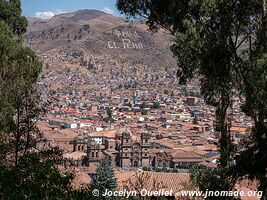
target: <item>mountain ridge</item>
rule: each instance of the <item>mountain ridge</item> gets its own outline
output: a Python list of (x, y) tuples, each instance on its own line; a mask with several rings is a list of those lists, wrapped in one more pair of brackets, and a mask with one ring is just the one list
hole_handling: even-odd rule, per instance
[[(177, 64), (170, 51), (171, 37), (165, 33), (160, 31), (152, 35), (147, 29), (146, 25), (142, 22), (129, 22), (123, 18), (115, 16), (96, 10), (85, 9), (70, 13), (65, 13), (57, 15), (48, 20), (29, 18), (29, 23), (28, 30), (25, 36), (25, 40), (27, 45), (36, 50), (37, 54), (43, 57), (46, 54), (53, 52), (53, 54), (59, 54), (64, 49), (68, 49), (68, 51), (81, 51), (83, 54), (91, 56), (103, 56), (108, 55), (120, 60), (129, 60), (129, 62), (140, 62), (153, 67), (173, 67)], [(55, 63), (56, 65), (60, 63)]]

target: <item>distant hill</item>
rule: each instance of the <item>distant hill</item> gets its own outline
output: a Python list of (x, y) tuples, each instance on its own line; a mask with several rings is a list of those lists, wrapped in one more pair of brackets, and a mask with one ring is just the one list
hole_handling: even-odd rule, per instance
[(132, 62), (140, 62), (153, 67), (176, 67), (176, 60), (174, 59), (170, 50), (171, 38), (165, 33), (161, 32), (153, 34), (147, 30), (147, 26), (141, 22), (127, 22), (124, 18), (118, 17), (95, 10), (80, 10), (75, 12), (62, 14), (55, 16), (48, 20), (44, 20), (32, 17), (28, 18), (29, 23), (27, 32), (25, 36), (26, 44), (36, 50), (39, 55), (43, 55), (51, 53), (56, 54), (64, 49), (68, 49), (70, 51), (82, 51), (85, 55), (100, 56), (108, 55), (120, 60)]

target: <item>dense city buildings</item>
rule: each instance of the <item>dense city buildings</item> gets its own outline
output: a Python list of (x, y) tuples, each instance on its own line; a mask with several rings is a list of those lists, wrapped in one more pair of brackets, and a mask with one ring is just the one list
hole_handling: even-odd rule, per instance
[[(86, 73), (82, 71), (84, 67), (77, 65), (77, 71), (51, 72), (44, 73), (39, 82), (39, 86), (45, 91), (42, 96), (42, 104), (48, 108), (48, 113), (39, 121), (39, 126), (50, 143), (58, 146), (64, 150), (66, 160), (75, 161), (77, 167), (95, 166), (102, 156), (111, 156), (114, 166), (119, 170), (146, 169), (161, 171), (168, 170), (178, 172), (186, 172), (194, 164), (201, 164), (215, 169), (219, 153), (217, 148), (218, 136), (213, 127), (215, 119), (214, 108), (206, 105), (200, 94), (197, 79), (185, 86), (179, 86), (175, 74), (175, 69), (161, 70), (139, 65), (131, 65), (126, 68), (122, 63), (117, 63), (110, 58), (108, 64), (99, 57), (90, 62), (95, 66)], [(247, 136), (247, 131), (252, 127), (251, 120), (240, 111), (241, 97), (235, 97), (230, 110), (232, 140), (236, 144)], [(48, 55), (43, 59), (48, 62), (46, 58), (54, 59)], [(57, 88), (53, 87), (57, 84), (61, 86)], [(143, 72), (138, 71), (141, 67)]]
[[(37, 125), (46, 139), (37, 143), (38, 149), (47, 146), (58, 146), (63, 152), (63, 159), (57, 162), (66, 168), (74, 168), (79, 180), (83, 180), (83, 183), (89, 183), (96, 174), (96, 170), (102, 157), (107, 157), (111, 159), (119, 185), (123, 187), (122, 182), (127, 182), (133, 177), (138, 176), (137, 172), (147, 171), (151, 176), (164, 182), (172, 189), (178, 191), (181, 186), (181, 181), (173, 185), (170, 180), (180, 179), (188, 182), (190, 167), (196, 164), (204, 166), (211, 170), (216, 169), (220, 154), (218, 148), (219, 135), (215, 128), (215, 108), (207, 105), (200, 91), (200, 82), (197, 74), (187, 85), (180, 85), (177, 76), (177, 64), (170, 51), (170, 38), (161, 32), (152, 35), (145, 30), (145, 24), (138, 22), (130, 24), (120, 18), (93, 11), (84, 10), (73, 13), (66, 17), (69, 21), (55, 17), (54, 21), (42, 22), (31, 22), (29, 31), (26, 36), (27, 44), (35, 49), (44, 63), (45, 67), (38, 83), (41, 93), (41, 106), (46, 109), (46, 114), (41, 117)], [(235, 95), (229, 109), (229, 119), (232, 143), (238, 148), (238, 144), (247, 137), (252, 126), (251, 119), (240, 110), (240, 106), (244, 100), (243, 96)], [(100, 16), (86, 21), (80, 20), (80, 16), (89, 16), (96, 12)]]

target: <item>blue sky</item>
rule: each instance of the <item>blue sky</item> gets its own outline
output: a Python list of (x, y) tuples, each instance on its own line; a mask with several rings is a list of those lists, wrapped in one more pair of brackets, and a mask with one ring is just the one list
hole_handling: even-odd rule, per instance
[(75, 11), (83, 9), (94, 9), (101, 10), (110, 14), (117, 15), (119, 15), (115, 5), (116, 4), (116, 0), (22, 0), (22, 5), (23, 15), (28, 16), (44, 18), (51, 18), (53, 15), (62, 13)]

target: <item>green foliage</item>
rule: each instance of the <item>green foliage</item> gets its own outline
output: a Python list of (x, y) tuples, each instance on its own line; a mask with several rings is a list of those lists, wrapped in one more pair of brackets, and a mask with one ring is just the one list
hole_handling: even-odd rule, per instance
[(95, 198), (95, 197), (92, 196), (92, 194), (90, 186), (85, 186), (87, 187), (83, 187), (77, 190), (74, 190), (68, 194), (68, 198), (66, 199), (73, 200), (87, 200)]
[(170, 94), (169, 93), (169, 92), (166, 88), (164, 91), (165, 96), (166, 95)]
[(129, 18), (136, 17), (144, 18), (147, 20), (147, 24), (152, 31), (156, 31), (160, 28), (163, 28), (167, 30), (171, 33), (174, 34), (177, 29), (183, 29), (182, 19), (187, 13), (189, 5), (189, 1), (185, 0), (159, 0), (155, 1), (139, 0), (117, 0), (117, 8)]
[(37, 133), (37, 130), (33, 119), (37, 117), (40, 112), (39, 105), (39, 98), (34, 85), (41, 71), (42, 64), (31, 49), (23, 47), (22, 43), (14, 39), (10, 30), (6, 23), (2, 21), (0, 24), (0, 79), (0, 102), (1, 106), (0, 109), (0, 133), (1, 137), (0, 142), (0, 147), (3, 151), (0, 152), (2, 159), (5, 159), (5, 154), (11, 151), (15, 152), (15, 160), (17, 161), (19, 151), (24, 152), (29, 148), (29, 142), (32, 137), (32, 134)]
[(167, 172), (167, 173), (171, 171), (169, 170), (165, 167), (163, 167), (162, 170), (163, 172)]
[(112, 108), (108, 108), (107, 111), (108, 119), (107, 119), (109, 123), (114, 123), (115, 121), (115, 119), (113, 117), (113, 112)]
[(148, 111), (146, 110), (142, 110), (141, 113), (143, 115), (147, 115), (148, 113)]
[[(101, 194), (105, 193), (105, 190), (111, 191), (116, 188), (117, 184), (116, 178), (114, 176), (114, 171), (111, 160), (109, 157), (105, 157), (100, 160), (100, 163), (96, 170), (96, 176), (92, 181), (91, 188), (92, 190), (96, 189), (99, 190), (99, 194)], [(103, 199), (105, 197), (99, 197), (99, 199)]]
[[(203, 180), (206, 183), (213, 183), (207, 187), (217, 187), (216, 191), (224, 189), (230, 190), (233, 185), (224, 182), (228, 177), (228, 173), (224, 172), (231, 170), (234, 152), (234, 148), (231, 142), (231, 137), (229, 131), (229, 124), (227, 121), (227, 111), (230, 105), (233, 90), (240, 81), (241, 77), (238, 69), (242, 62), (242, 59), (237, 49), (237, 39), (235, 40), (232, 38), (238, 38), (242, 29), (239, 27), (244, 27), (251, 26), (250, 16), (259, 8), (259, 4), (254, 1), (249, 1), (227, 2), (206, 0), (204, 1), (190, 1), (190, 9), (193, 9), (197, 15), (185, 16), (183, 20), (184, 27), (186, 27), (186, 31), (179, 31), (176, 36), (175, 43), (172, 48), (173, 51), (178, 58), (178, 63), (180, 68), (177, 74), (181, 84), (185, 83), (196, 75), (200, 76), (201, 85), (201, 93), (204, 97), (206, 103), (216, 107), (216, 125), (215, 130), (220, 133), (219, 142), (220, 155), (219, 162), (219, 170), (212, 175), (208, 173), (204, 173)], [(213, 184), (217, 182), (223, 184)]]
[(193, 124), (197, 125), (198, 124), (198, 120), (197, 117), (194, 117), (193, 122)]
[(51, 153), (46, 152), (42, 153), (37, 153), (27, 154), (19, 159), (17, 165), (12, 167), (7, 168), (1, 167), (0, 174), (0, 198), (7, 199), (62, 199), (67, 197), (69, 191), (71, 191), (70, 183), (73, 178), (73, 174), (68, 174), (62, 175), (50, 159)]
[[(195, 165), (190, 169), (191, 177), (191, 181), (192, 185), (198, 188), (202, 191), (229, 191), (228, 189), (233, 187), (234, 185), (234, 181), (231, 179), (222, 179), (218, 176), (218, 172), (214, 171), (211, 171), (204, 167), (200, 167), (200, 166)], [(211, 197), (213, 196), (205, 198), (208, 199), (221, 199), (223, 200), (232, 199), (232, 197), (221, 196)]]
[(163, 171), (162, 168), (156, 168), (155, 171), (158, 172), (162, 172)]
[(176, 168), (174, 168), (172, 172), (175, 173), (179, 173), (179, 170)]
[[(221, 155), (219, 161), (219, 170), (211, 174), (203, 172), (203, 176), (196, 175), (199, 179), (199, 184), (210, 184), (206, 187), (200, 187), (203, 189), (209, 187), (220, 190), (223, 188), (229, 190), (233, 185), (229, 184), (228, 178), (232, 177), (233, 173), (231, 173), (235, 150), (231, 142), (230, 129), (227, 117), (227, 112), (230, 105), (234, 90), (239, 90), (246, 95), (246, 103), (243, 110), (248, 114), (253, 117), (255, 124), (253, 135), (254, 139), (248, 147), (248, 151), (241, 154), (246, 158), (252, 156), (253, 160), (245, 160), (251, 164), (246, 171), (253, 169), (254, 174), (261, 174), (256, 177), (261, 181), (261, 188), (266, 188), (266, 183), (264, 183), (264, 176), (266, 181), (266, 162), (260, 162), (260, 157), (266, 161), (266, 150), (267, 146), (266, 139), (266, 98), (266, 66), (267, 40), (267, 17), (264, 11), (264, 1), (252, 0), (228, 1), (207, 0), (173, 1), (149, 1), (141, 0), (135, 1), (117, 0), (117, 6), (120, 11), (130, 17), (139, 17), (148, 19), (148, 25), (152, 31), (162, 28), (166, 29), (176, 37), (172, 49), (178, 60), (179, 69), (177, 75), (181, 84), (185, 84), (191, 79), (197, 76), (201, 82), (201, 93), (205, 100), (208, 104), (216, 107), (216, 123), (215, 130), (220, 134), (219, 145)], [(255, 33), (257, 38), (254, 44), (251, 43), (250, 49), (246, 50), (240, 50), (240, 38), (248, 39)], [(239, 167), (245, 169), (245, 161)]]
[(27, 23), (26, 18), (21, 16), (20, 1), (16, 0), (7, 1), (0, 0), (0, 96), (0, 192), (0, 199), (75, 199), (75, 196), (79, 195), (81, 191), (75, 191), (69, 186), (73, 178), (73, 174), (66, 174), (62, 175), (55, 165), (55, 162), (62, 158), (59, 151), (50, 150), (34, 153), (30, 153), (35, 143), (41, 136), (36, 125), (37, 118), (43, 112), (39, 105), (39, 95), (37, 90), (35, 84), (41, 71), (42, 65), (33, 51), (23, 46), (21, 36), (26, 30)]
[(13, 33), (19, 36), (26, 32), (27, 25), (27, 21), (25, 17), (21, 16), (22, 12), (21, 8), (21, 4), (20, 0), (9, 0), (11, 1), (4, 0), (0, 0), (0, 11), (1, 9), (0, 16), (0, 21), (4, 21), (10, 28)]
[(126, 103), (125, 106), (127, 106), (131, 108), (132, 108), (132, 104), (129, 102), (130, 103)]
[(107, 110), (107, 114), (110, 119), (113, 118), (113, 112), (111, 108), (108, 108)]
[(155, 109), (159, 109), (160, 107), (160, 103), (155, 101), (154, 103), (153, 101), (153, 108)]
[(252, 129), (252, 134), (248, 141), (247, 139), (240, 148), (241, 149), (240, 154), (236, 158), (237, 162), (236, 169), (238, 172), (237, 176), (243, 176), (247, 175), (251, 178), (257, 178), (260, 182), (259, 190), (264, 192), (265, 197), (266, 196), (267, 190), (266, 174), (267, 158), (267, 126), (266, 122), (267, 118), (267, 48), (266, 43), (267, 39), (266, 30), (266, 16), (264, 17), (262, 27), (258, 30), (257, 34), (258, 36), (249, 58), (246, 61), (242, 67), (243, 77), (244, 77), (243, 82), (242, 88), (246, 98), (246, 100), (242, 108), (243, 111), (254, 120), (254, 126)]
[(152, 171), (151, 167), (147, 166), (143, 166), (145, 167), (141, 168), (145, 171)]
[(88, 69), (90, 70), (94, 68), (94, 64), (90, 62), (88, 62)]
[(253, 119), (257, 121), (261, 121), (267, 118), (267, 98), (266, 100), (267, 94), (267, 52), (262, 54), (258, 55), (260, 57), (255, 57), (252, 62), (248, 61), (243, 67), (244, 73), (243, 73), (245, 78), (244, 81), (244, 92), (246, 96), (246, 101), (242, 108), (243, 108), (243, 110), (247, 115), (252, 117)]
[(147, 104), (144, 102), (143, 102), (140, 108), (143, 110), (145, 108), (147, 108)]

